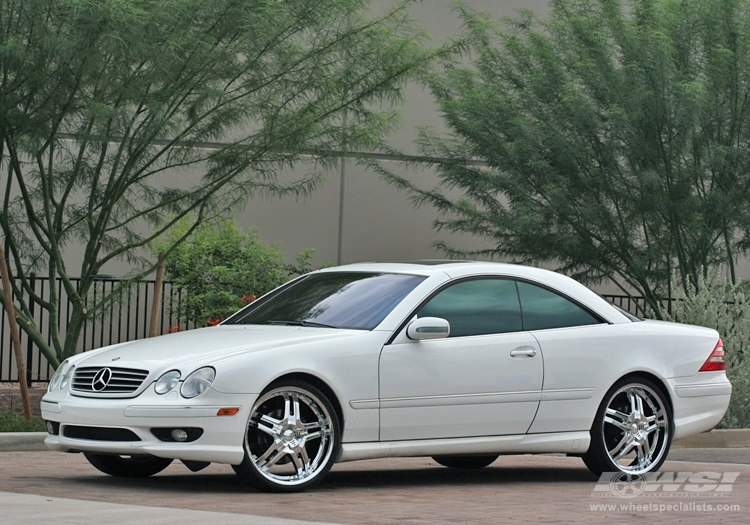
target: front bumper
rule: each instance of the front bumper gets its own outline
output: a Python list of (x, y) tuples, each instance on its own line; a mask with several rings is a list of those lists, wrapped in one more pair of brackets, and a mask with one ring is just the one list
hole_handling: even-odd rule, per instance
[[(135, 398), (98, 398), (73, 396), (66, 390), (46, 394), (41, 401), (42, 418), (51, 423), (55, 432), (47, 435), (44, 443), (52, 450), (67, 452), (89, 452), (127, 455), (146, 454), (180, 460), (240, 464), (244, 456), (243, 441), (250, 410), (257, 394), (226, 394), (211, 389), (195, 399), (183, 399), (175, 391), (163, 397), (147, 390)], [(191, 429), (190, 435), (201, 434), (193, 441), (178, 442), (168, 437), (172, 429)], [(216, 415), (222, 408), (238, 408), (237, 414), (225, 416)]]

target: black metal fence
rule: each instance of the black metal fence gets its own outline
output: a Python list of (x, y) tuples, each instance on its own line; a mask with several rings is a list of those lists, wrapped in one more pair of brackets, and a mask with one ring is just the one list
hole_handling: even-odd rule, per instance
[(650, 317), (651, 308), (643, 297), (634, 297), (626, 295), (600, 294), (603, 298), (622, 309), (638, 317)]
[[(156, 281), (150, 280), (134, 281), (125, 287), (116, 302), (87, 319), (76, 349), (81, 352), (108, 345), (144, 338), (148, 335)], [(54, 371), (36, 344), (21, 330), (21, 343), (27, 371), (28, 383), (49, 380)], [(176, 318), (174, 305), (179, 305), (186, 293), (169, 282), (163, 282), (162, 287), (162, 297), (156, 334), (166, 333), (178, 324), (185, 328), (185, 322)], [(12, 346), (11, 335), (4, 308), (0, 305), (1, 320), (0, 325), (0, 382), (15, 382), (19, 380), (15, 356)], [(64, 339), (67, 324), (72, 312), (72, 306), (59, 279), (53, 282), (58, 300), (58, 310), (56, 322)], [(97, 279), (85, 301), (94, 305), (105, 295), (110, 294), (116, 287), (125, 282), (118, 279)], [(48, 344), (52, 343), (52, 330), (48, 311), (30, 301), (29, 307), (36, 325), (45, 337)], [(50, 280), (45, 278), (36, 278), (31, 281), (34, 292), (46, 301), (50, 298)], [(78, 285), (79, 280), (73, 279), (73, 284)]]
[[(148, 335), (156, 281), (150, 280), (134, 281), (120, 296), (120, 300), (98, 313), (87, 321), (78, 344), (78, 351), (82, 352), (107, 345), (144, 338)], [(169, 281), (162, 284), (162, 297), (157, 334), (167, 333), (176, 326), (186, 329), (185, 322), (175, 317), (173, 305), (179, 305), (184, 298), (184, 291), (175, 287)], [(50, 379), (54, 371), (32, 340), (22, 330), (21, 341), (27, 372), (27, 382), (44, 382)], [(0, 326), (0, 382), (15, 382), (19, 379), (11, 339), (10, 331), (4, 309), (1, 305), (2, 322)], [(623, 309), (637, 316), (643, 316), (649, 312), (644, 298), (607, 294), (604, 298)], [(61, 281), (55, 281), (59, 307), (57, 322), (64, 338), (66, 323), (61, 320), (69, 320), (72, 310)], [(104, 295), (111, 293), (122, 281), (115, 279), (102, 279), (96, 281), (87, 299), (94, 305)], [(49, 312), (37, 305), (29, 304), (36, 324), (46, 336), (47, 344), (52, 342)], [(38, 278), (32, 281), (35, 292), (46, 301), (50, 296), (50, 283), (48, 279)]]

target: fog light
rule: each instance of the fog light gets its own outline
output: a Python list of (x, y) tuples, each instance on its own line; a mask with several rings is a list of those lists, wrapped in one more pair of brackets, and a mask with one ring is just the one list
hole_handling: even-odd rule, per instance
[(46, 421), (46, 427), (49, 434), (54, 435), (58, 435), (59, 431), (59, 423), (57, 422), (50, 421)]
[(174, 440), (178, 442), (185, 442), (188, 438), (188, 434), (185, 430), (179, 429), (175, 429), (171, 431), (171, 435)]

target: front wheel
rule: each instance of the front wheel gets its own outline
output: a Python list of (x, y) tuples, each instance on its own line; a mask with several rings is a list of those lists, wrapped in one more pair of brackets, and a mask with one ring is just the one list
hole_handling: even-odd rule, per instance
[(245, 433), (244, 442), (245, 455), (242, 464), (233, 466), (237, 474), (259, 489), (277, 492), (293, 492), (300, 491), (320, 481), (327, 473), (335, 462), (340, 445), (340, 427), (337, 415), (331, 403), (319, 389), (305, 382), (294, 380), (273, 386), (259, 397), (252, 409)]
[(627, 378), (618, 382), (608, 391), (597, 413), (591, 432), (591, 443), (589, 449), (582, 457), (587, 467), (596, 475), (600, 475), (604, 472), (620, 472), (632, 475), (638, 475), (657, 470), (665, 460), (670, 447), (673, 433), (673, 420), (670, 406), (661, 389), (652, 382), (644, 378)]
[(163, 470), (171, 464), (173, 459), (167, 458), (163, 458), (147, 455), (131, 455), (133, 456), (98, 454), (86, 452), (83, 454), (89, 462), (97, 469), (106, 474), (117, 477), (132, 478), (143, 478), (151, 476)]
[(449, 468), (462, 469), (480, 469), (488, 466), (498, 458), (498, 455), (494, 454), (488, 455), (477, 455), (455, 456), (447, 455), (433, 456), (432, 459), (441, 465)]

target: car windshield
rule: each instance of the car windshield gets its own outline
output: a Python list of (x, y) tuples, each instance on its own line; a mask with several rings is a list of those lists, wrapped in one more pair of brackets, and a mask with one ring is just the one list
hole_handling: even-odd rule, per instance
[(380, 273), (342, 272), (324, 272), (309, 275), (295, 281), (255, 303), (226, 321), (225, 324), (274, 324), (359, 329), (370, 330), (376, 327), (401, 300), (423, 281), (424, 277), (411, 275)]

